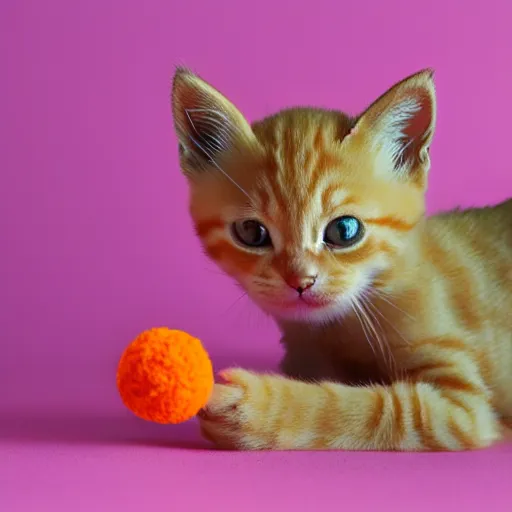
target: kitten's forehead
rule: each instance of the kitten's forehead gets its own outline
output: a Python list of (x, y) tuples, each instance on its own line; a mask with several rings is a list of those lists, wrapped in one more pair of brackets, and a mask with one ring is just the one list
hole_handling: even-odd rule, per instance
[(340, 143), (350, 132), (354, 124), (354, 120), (339, 112), (302, 108), (285, 110), (274, 116), (265, 119), (253, 125), (254, 132), (261, 145), (265, 148), (268, 160), (268, 173), (275, 175), (282, 175), (295, 181), (299, 178), (309, 178), (314, 172), (328, 168), (336, 158), (335, 152)]
[(314, 239), (314, 223), (330, 203), (340, 202), (348, 192), (339, 186), (339, 171), (342, 165), (340, 154), (341, 141), (349, 134), (354, 121), (339, 112), (326, 111), (311, 109), (292, 109), (253, 125), (253, 129), (266, 154), (266, 162), (262, 174), (259, 178), (257, 188), (259, 207), (270, 217), (276, 220), (281, 226), (286, 225), (288, 232), (285, 236), (290, 241), (295, 240)]

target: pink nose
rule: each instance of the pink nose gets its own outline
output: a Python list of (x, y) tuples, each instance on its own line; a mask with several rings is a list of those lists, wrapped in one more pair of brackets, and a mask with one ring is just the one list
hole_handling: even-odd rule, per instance
[(304, 276), (298, 275), (292, 274), (294, 275), (289, 275), (286, 279), (286, 283), (292, 288), (296, 290), (300, 295), (306, 290), (310, 288), (315, 284), (317, 276)]

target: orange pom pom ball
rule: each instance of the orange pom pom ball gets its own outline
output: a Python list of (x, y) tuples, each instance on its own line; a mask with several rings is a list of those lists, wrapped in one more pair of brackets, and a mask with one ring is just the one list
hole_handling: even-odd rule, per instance
[(117, 374), (117, 386), (123, 402), (135, 415), (143, 419), (163, 424), (175, 424), (183, 422), (195, 416), (206, 404), (212, 392), (214, 381), (213, 368), (209, 357), (199, 340), (182, 331), (160, 327), (143, 332), (126, 348), (119, 362)]

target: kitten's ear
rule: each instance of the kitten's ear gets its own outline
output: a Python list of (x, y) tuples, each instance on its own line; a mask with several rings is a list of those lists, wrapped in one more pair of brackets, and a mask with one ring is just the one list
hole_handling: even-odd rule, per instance
[(254, 142), (255, 138), (250, 126), (241, 113), (219, 92), (203, 80), (185, 68), (178, 68), (173, 79), (172, 92), (172, 110), (175, 129), (179, 140), (182, 165), (185, 171), (194, 171), (203, 169), (213, 163), (219, 164), (220, 160), (234, 151), (242, 149), (246, 145)]
[(423, 183), (424, 178), (430, 167), (429, 148), (434, 134), (436, 115), (436, 104), (435, 89), (432, 70), (428, 69), (415, 74), (399, 82), (378, 99), (360, 116), (355, 128), (355, 133), (359, 132), (369, 143), (372, 151), (377, 155), (377, 164), (379, 172), (387, 172), (392, 171), (394, 175), (403, 178), (411, 177)]

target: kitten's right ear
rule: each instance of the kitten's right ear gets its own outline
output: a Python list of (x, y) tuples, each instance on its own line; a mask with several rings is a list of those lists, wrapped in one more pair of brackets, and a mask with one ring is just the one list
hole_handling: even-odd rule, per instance
[(185, 172), (191, 172), (203, 169), (213, 164), (218, 164), (224, 158), (254, 142), (255, 138), (250, 125), (236, 107), (219, 92), (206, 82), (185, 68), (178, 68), (173, 79), (172, 92), (172, 110), (175, 128), (180, 144), (180, 154), (182, 162), (182, 167)]

